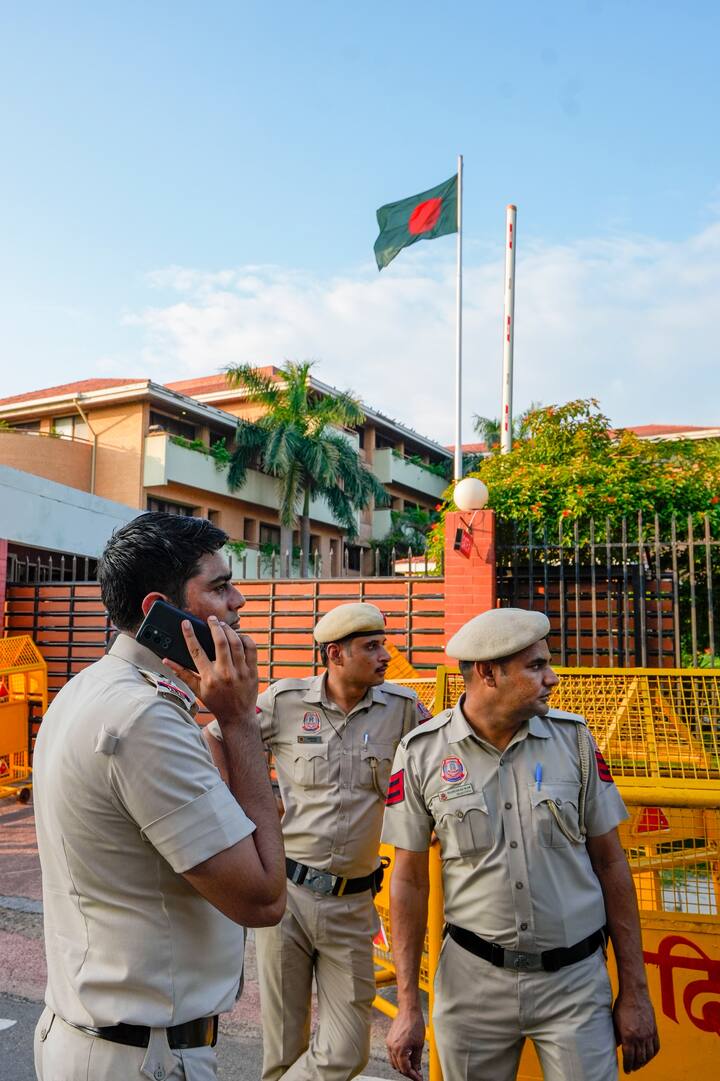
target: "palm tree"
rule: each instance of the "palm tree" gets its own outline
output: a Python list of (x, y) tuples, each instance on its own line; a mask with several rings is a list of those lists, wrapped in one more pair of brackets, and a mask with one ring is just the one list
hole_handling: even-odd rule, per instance
[(312, 364), (286, 362), (281, 369), (281, 379), (275, 379), (248, 365), (226, 368), (229, 385), (245, 387), (248, 403), (263, 406), (264, 414), (254, 422), (239, 418), (234, 449), (229, 463), (228, 484), (232, 491), (242, 487), (249, 467), (256, 466), (278, 479), (279, 489), (279, 514), (281, 525), (291, 530), (299, 515), (301, 534), (301, 576), (307, 577), (310, 540), (310, 503), (313, 498), (323, 498), (351, 540), (357, 534), (356, 511), (365, 508), (374, 500), (376, 505), (385, 506), (391, 501), (382, 485), (365, 466), (351, 443), (335, 428), (357, 426), (365, 420), (359, 401), (349, 393), (321, 397), (311, 388), (309, 375)]
[[(501, 441), (501, 422), (499, 418), (490, 418), (474, 414), (474, 431), (480, 435), (488, 451), (499, 445)], [(529, 417), (541, 407), (541, 403), (532, 401), (526, 410), (513, 420), (512, 429), (512, 436), (513, 442), (523, 439), (527, 433), (527, 422)]]

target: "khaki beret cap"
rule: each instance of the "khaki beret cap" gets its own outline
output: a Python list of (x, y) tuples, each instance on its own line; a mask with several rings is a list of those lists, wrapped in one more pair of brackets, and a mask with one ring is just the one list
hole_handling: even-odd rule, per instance
[(447, 644), (446, 651), (449, 656), (464, 661), (488, 661), (510, 656), (547, 637), (550, 631), (550, 622), (543, 613), (514, 608), (501, 608), (489, 610), (475, 617), (459, 629)]
[(380, 610), (374, 605), (367, 603), (348, 603), (337, 606), (321, 617), (314, 629), (314, 638), (319, 645), (338, 641), (352, 635), (372, 634), (385, 631), (385, 620)]

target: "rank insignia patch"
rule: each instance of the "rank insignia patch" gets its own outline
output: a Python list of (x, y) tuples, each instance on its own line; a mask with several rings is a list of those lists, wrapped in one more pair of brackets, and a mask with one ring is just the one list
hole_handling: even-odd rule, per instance
[(386, 806), (390, 806), (404, 801), (404, 768), (392, 774), (390, 778), (386, 800)]
[(305, 712), (302, 723), (302, 730), (306, 732), (316, 732), (320, 730), (321, 726), (321, 720), (319, 714), (315, 712)]
[(453, 755), (445, 758), (442, 763), (441, 770), (441, 775), (444, 782), (453, 784), (464, 781), (467, 776), (467, 771), (461, 759)]
[(418, 719), (420, 724), (432, 718), (432, 714), (428, 708), (418, 699), (417, 706), (417, 711)]
[(599, 748), (595, 747), (594, 751), (597, 764), (599, 779), (607, 783), (612, 783), (613, 779), (609, 768)]

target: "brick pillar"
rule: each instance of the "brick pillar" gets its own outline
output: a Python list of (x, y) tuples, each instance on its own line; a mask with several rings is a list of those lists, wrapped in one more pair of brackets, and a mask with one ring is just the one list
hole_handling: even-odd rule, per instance
[(7, 580), (8, 558), (8, 540), (0, 538), (0, 635), (4, 634), (5, 630), (5, 609)]
[[(451, 512), (445, 516), (445, 607), (444, 628), (445, 642), (465, 623), (474, 616), (496, 606), (495, 531), (495, 511), (487, 510), (476, 513), (472, 526), (472, 543), (468, 557), (454, 549), (456, 530), (465, 528), (471, 517), (469, 513)], [(446, 658), (446, 663), (454, 666), (457, 662)]]

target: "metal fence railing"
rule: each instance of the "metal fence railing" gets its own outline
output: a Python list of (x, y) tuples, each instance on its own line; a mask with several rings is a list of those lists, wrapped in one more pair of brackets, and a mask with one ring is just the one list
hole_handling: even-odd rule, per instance
[(662, 528), (657, 514), (649, 520), (640, 515), (622, 519), (618, 526), (592, 519), (561, 522), (557, 528), (499, 520), (497, 526), (497, 590), (500, 604), (543, 610), (551, 619), (553, 630), (551, 645), (561, 664), (618, 667), (713, 667), (720, 664), (720, 537), (714, 535), (708, 515), (675, 519)]

